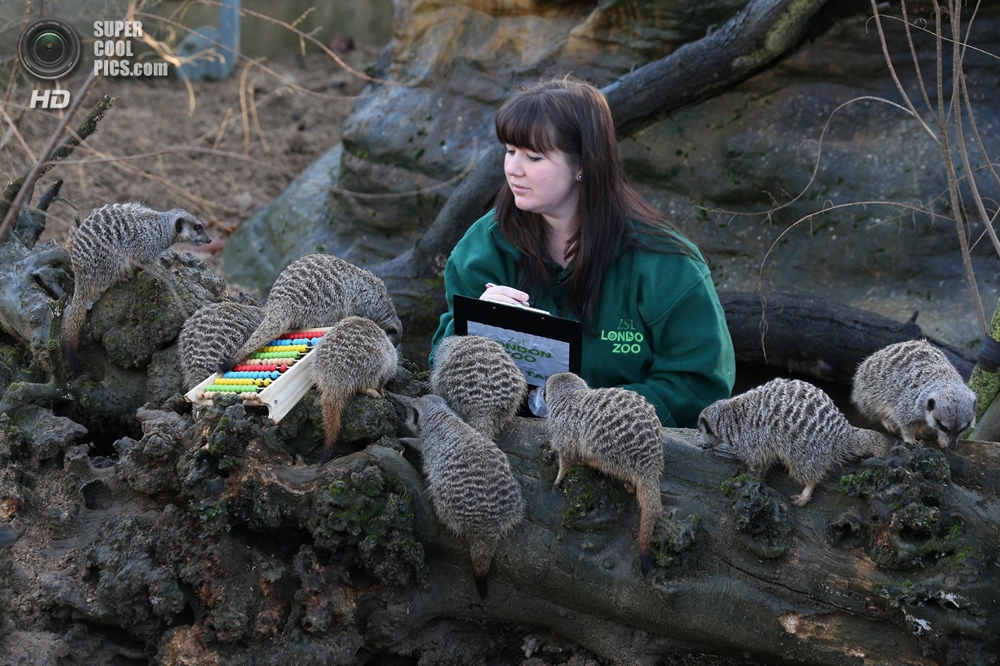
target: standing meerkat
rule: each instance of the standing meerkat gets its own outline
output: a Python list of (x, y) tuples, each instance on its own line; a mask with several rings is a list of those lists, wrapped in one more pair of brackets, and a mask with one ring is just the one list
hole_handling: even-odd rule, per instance
[(434, 365), (430, 377), (431, 392), (444, 398), (448, 404), (465, 422), (488, 438), (493, 439), (514, 417), (528, 390), (524, 374), (500, 344), (486, 337), (471, 336), (450, 336), (441, 341), (434, 354)]
[(794, 505), (803, 506), (809, 502), (817, 485), (830, 470), (855, 457), (875, 456), (882, 457), (888, 454), (893, 440), (883, 434), (853, 426), (825, 392), (809, 383), (800, 380), (776, 379), (735, 397), (718, 401), (705, 408), (698, 417), (701, 444), (708, 448), (720, 447), (730, 450), (755, 473), (762, 477), (775, 462), (783, 462), (793, 480), (805, 486), (800, 494), (791, 496)]
[(328, 461), (340, 430), (342, 411), (348, 400), (357, 393), (364, 393), (373, 397), (380, 397), (380, 392), (389, 378), (395, 373), (398, 363), (397, 351), (384, 330), (370, 320), (362, 317), (351, 316), (338, 321), (320, 340), (312, 352), (311, 373), (321, 395), (320, 401), (322, 410), (325, 439), (322, 462)]
[(916, 443), (916, 434), (920, 427), (926, 425), (936, 430), (940, 448), (949, 451), (954, 448), (961, 433), (975, 423), (976, 396), (944, 354), (925, 340), (919, 340), (892, 344), (874, 353), (861, 363), (854, 376), (851, 400), (865, 418), (880, 421), (886, 429), (897, 434), (908, 443)]
[(412, 400), (408, 409), (407, 425), (420, 439), (421, 456), (429, 494), (438, 519), (453, 533), (468, 543), (478, 590), (482, 598), (486, 596), (486, 577), (499, 542), (523, 520), (525, 503), (507, 457), (494, 443), (461, 420), (440, 396), (430, 394)]
[(651, 570), (651, 543), (655, 528), (663, 510), (660, 489), (660, 479), (663, 469), (662, 428), (654, 407), (638, 393), (620, 388), (589, 388), (584, 380), (574, 373), (551, 374), (544, 387), (544, 401), (549, 411), (548, 425), (552, 446), (559, 453), (559, 471), (553, 487), (557, 488), (573, 464), (579, 460), (634, 487), (641, 510), (639, 537), (640, 565), (643, 576)]
[(74, 373), (80, 368), (76, 353), (80, 332), (84, 323), (88, 306), (119, 280), (132, 278), (134, 264), (143, 267), (150, 265), (175, 242), (186, 241), (200, 245), (211, 241), (199, 218), (181, 209), (159, 212), (138, 203), (114, 203), (95, 209), (83, 222), (72, 238), (70, 252), (75, 282), (75, 289), (63, 327), (63, 338)]
[(192, 387), (214, 373), (221, 364), (243, 345), (263, 319), (263, 310), (258, 306), (229, 301), (204, 305), (185, 321), (178, 336), (179, 354), (187, 388)]
[(279, 274), (264, 304), (264, 318), (259, 326), (245, 343), (224, 365), (231, 365), (242, 360), (271, 340), (290, 330), (332, 326), (339, 320), (352, 315), (364, 317), (373, 321), (383, 330), (394, 345), (398, 345), (402, 336), (402, 325), (384, 283), (372, 273), (335, 256), (323, 254), (311, 254), (294, 261)]

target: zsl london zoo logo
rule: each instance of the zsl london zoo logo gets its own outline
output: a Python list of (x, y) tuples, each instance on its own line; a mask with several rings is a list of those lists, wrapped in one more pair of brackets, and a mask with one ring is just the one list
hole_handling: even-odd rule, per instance
[(635, 330), (634, 320), (630, 319), (620, 319), (617, 330), (601, 330), (601, 340), (605, 341), (609, 341), (613, 343), (612, 353), (619, 354), (636, 354), (640, 352), (642, 348), (641, 344), (644, 340), (644, 335), (640, 332)]

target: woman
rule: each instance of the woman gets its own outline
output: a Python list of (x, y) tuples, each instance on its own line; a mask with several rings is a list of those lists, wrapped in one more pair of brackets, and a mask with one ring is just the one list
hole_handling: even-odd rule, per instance
[(475, 223), (456, 246), (445, 267), (445, 285), (449, 311), (442, 316), (432, 346), (453, 333), (453, 297), (457, 294), (537, 307), (584, 323), (584, 334), (581, 375), (592, 388), (616, 386), (636, 391), (651, 401), (665, 426), (694, 427), (700, 410), (716, 400), (729, 397), (735, 376), (733, 347), (707, 265), (697, 248), (669, 224), (625, 180), (610, 109), (601, 91), (588, 84), (570, 79), (544, 81), (514, 94), (496, 114), (496, 133), (506, 148), (505, 171), (507, 182), (497, 195), (495, 208)]

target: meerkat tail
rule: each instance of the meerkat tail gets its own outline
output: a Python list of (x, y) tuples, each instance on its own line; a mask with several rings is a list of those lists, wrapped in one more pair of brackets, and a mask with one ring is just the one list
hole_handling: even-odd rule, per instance
[(66, 350), (67, 359), (74, 376), (78, 375), (81, 369), (81, 365), (77, 353), (79, 341), (79, 336), (85, 322), (88, 305), (94, 294), (90, 293), (74, 293), (65, 318), (62, 329), (64, 346)]
[(79, 335), (85, 320), (87, 304), (81, 294), (75, 294), (71, 300), (68, 311), (63, 324), (63, 339), (66, 346), (70, 349), (75, 352), (78, 346)]
[(477, 589), (481, 598), (487, 597), (487, 582), (486, 578), (491, 566), (492, 560), (498, 543), (498, 539), (480, 538), (474, 537), (471, 541), (470, 548), (470, 552)]
[(343, 409), (347, 401), (347, 397), (338, 394), (334, 391), (323, 391), (321, 398), (321, 404), (325, 441), (322, 455), (321, 464), (328, 462), (332, 454), (333, 447), (338, 437), (341, 425), (341, 418)]
[(642, 480), (637, 485), (636, 491), (641, 510), (639, 536), (640, 566), (643, 576), (648, 575), (651, 569), (651, 546), (655, 529), (663, 510), (661, 496), (658, 482), (654, 480)]

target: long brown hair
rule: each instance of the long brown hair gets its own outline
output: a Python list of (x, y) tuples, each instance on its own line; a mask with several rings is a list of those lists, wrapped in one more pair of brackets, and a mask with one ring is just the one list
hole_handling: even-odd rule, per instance
[[(568, 166), (580, 168), (582, 173), (577, 210), (578, 226), (568, 243), (566, 257), (574, 262), (568, 285), (568, 304), (589, 329), (605, 272), (609, 265), (627, 248), (647, 248), (655, 251), (684, 253), (700, 258), (681, 238), (680, 233), (630, 186), (625, 177), (611, 113), (604, 95), (592, 85), (569, 77), (542, 81), (515, 93), (502, 106), (496, 114), (496, 133), (500, 143), (543, 154), (557, 150), (565, 154)], [(551, 295), (550, 259), (546, 244), (546, 226), (541, 215), (517, 209), (510, 187), (505, 183), (496, 196), (496, 215), (501, 232), (520, 252), (521, 280), (517, 287), (526, 290), (536, 288)]]

